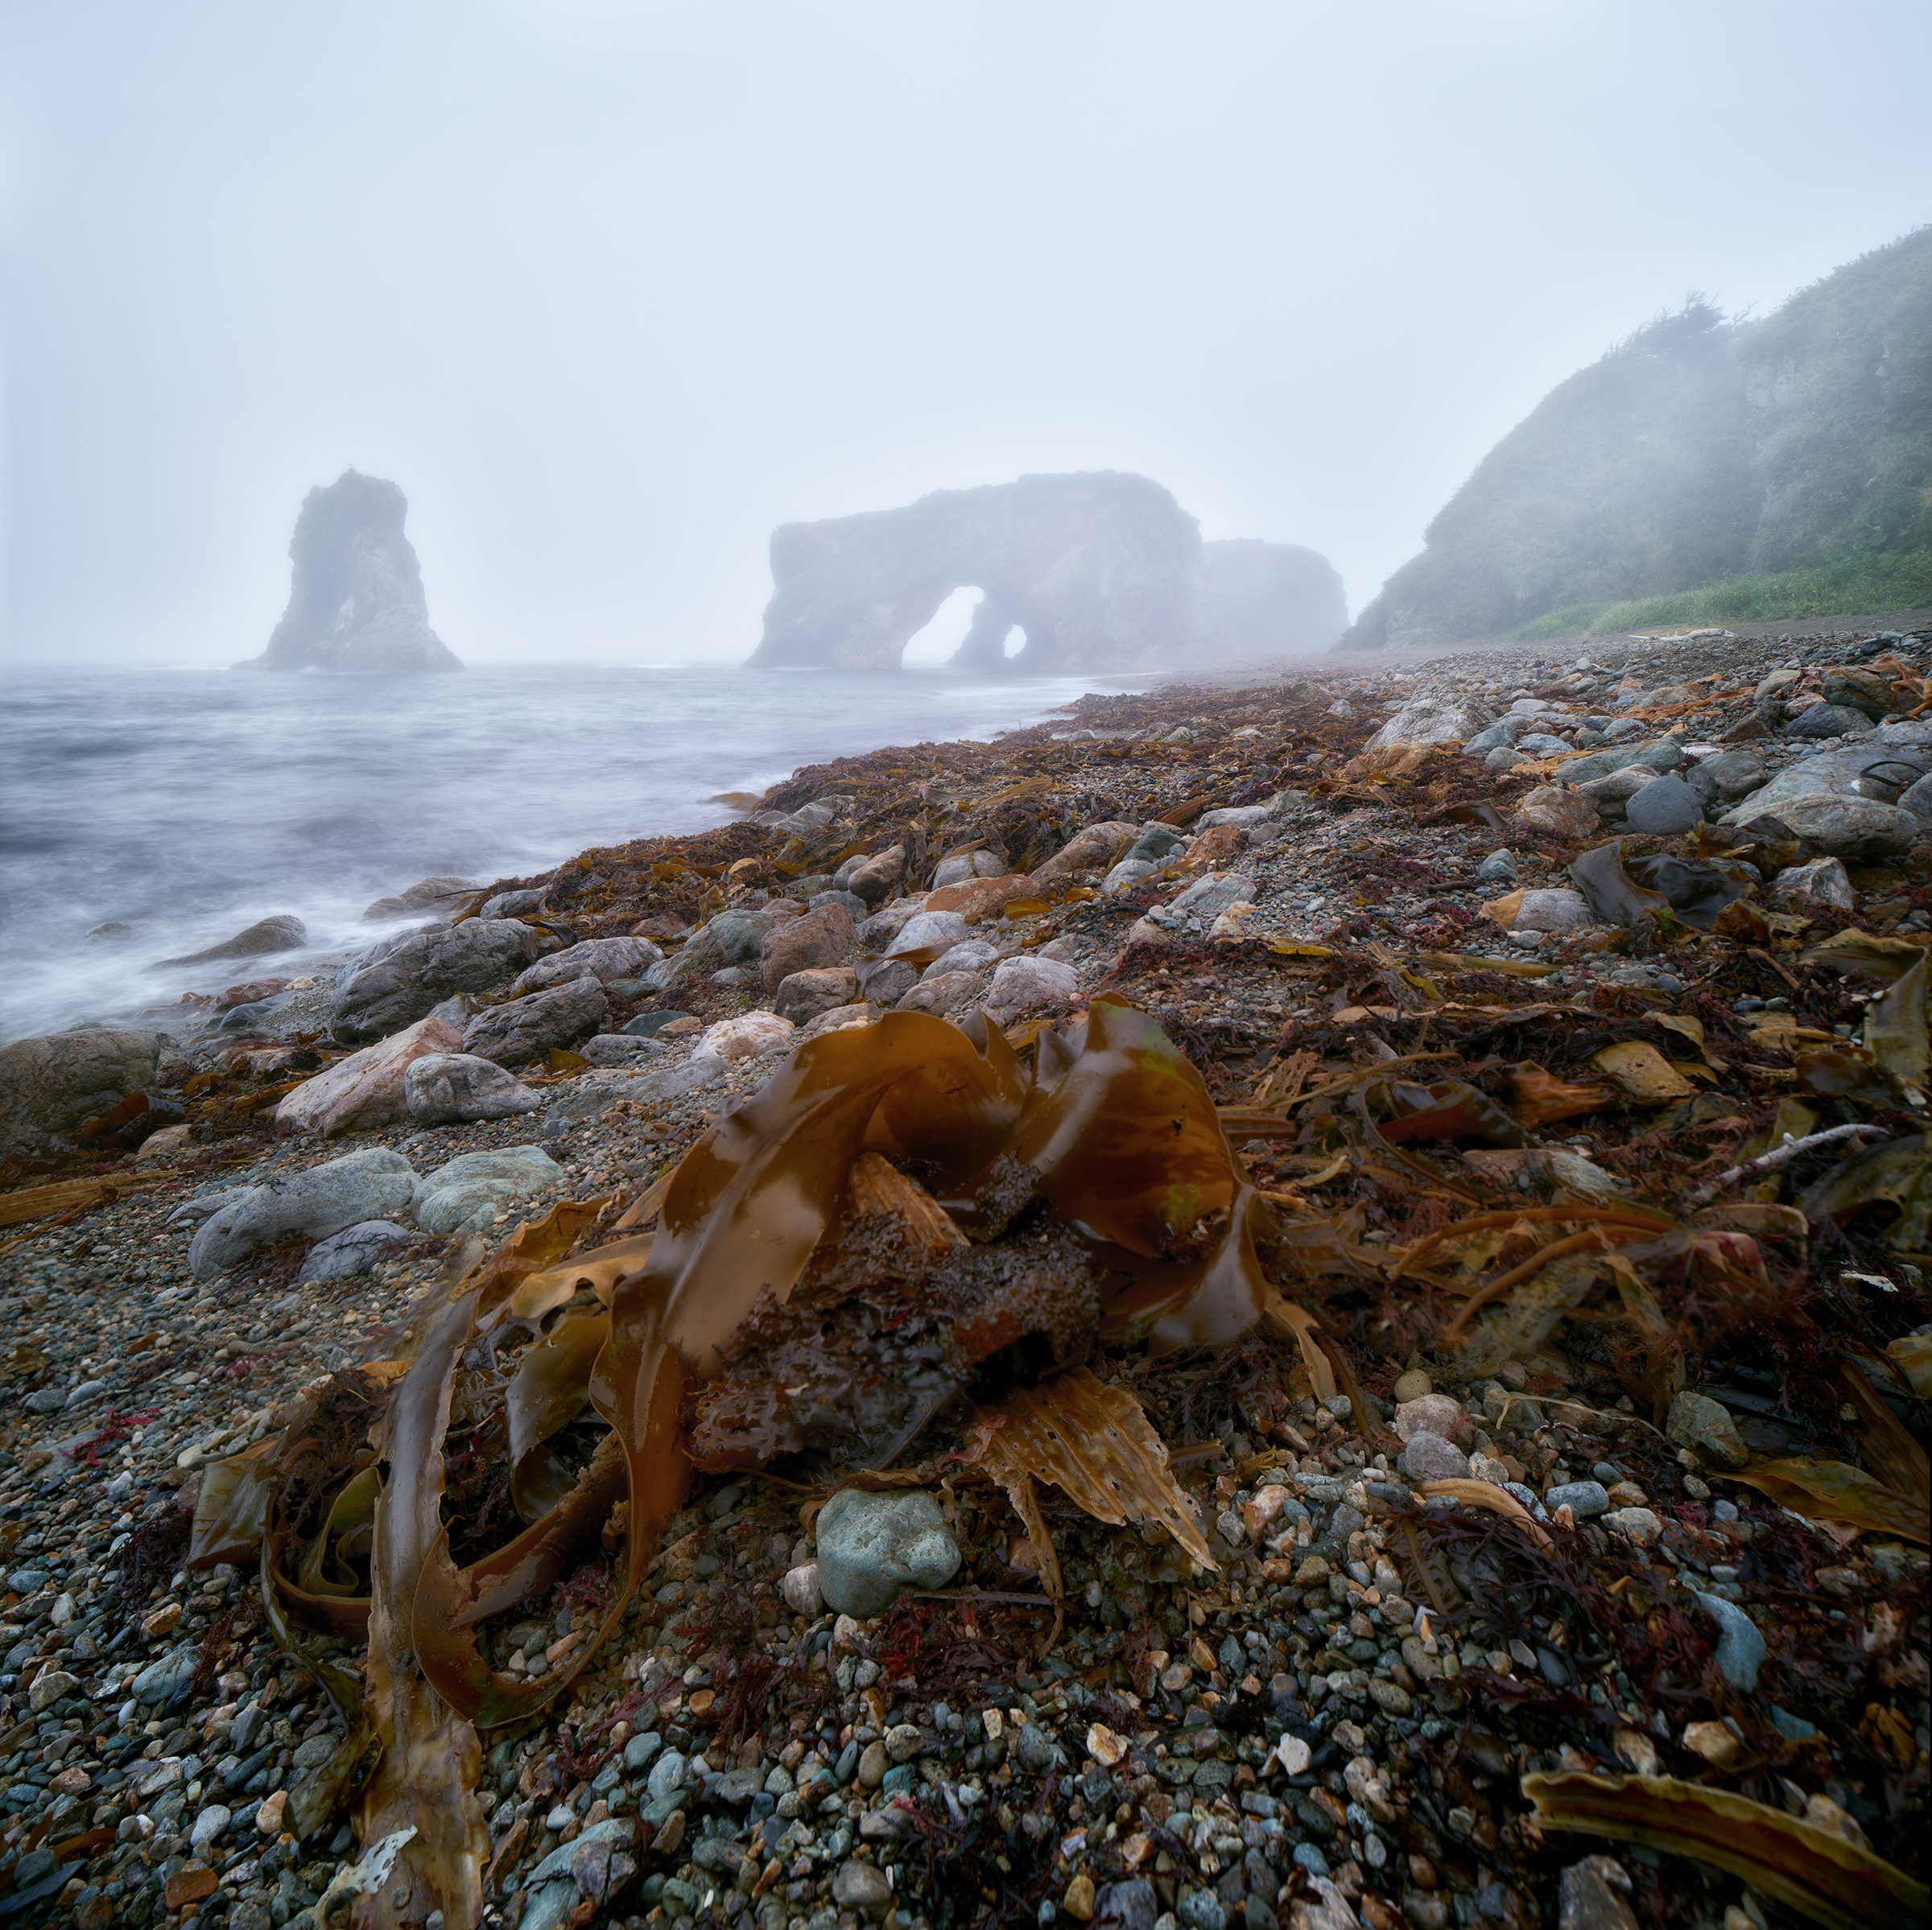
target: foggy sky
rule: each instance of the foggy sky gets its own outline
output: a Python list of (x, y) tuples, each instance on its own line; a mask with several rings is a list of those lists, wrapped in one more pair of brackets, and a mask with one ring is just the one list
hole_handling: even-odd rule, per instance
[(1042, 470), (1125, 468), (1165, 483), (1213, 537), (1259, 536), (1322, 549), (1360, 608), (1487, 448), (1554, 383), (1690, 290), (1757, 311), (1931, 215), (1922, 119), (1932, 8), (1885, 5), (1394, 4), (704, 3), (232, 3), (17, 0), (0, 12), (0, 220), (4, 221), (5, 647), (13, 661), (228, 661), (259, 652), (287, 596), (287, 538), (303, 493), (352, 464), (402, 485), (436, 629), (465, 660), (741, 658), (758, 640), (770, 527)]

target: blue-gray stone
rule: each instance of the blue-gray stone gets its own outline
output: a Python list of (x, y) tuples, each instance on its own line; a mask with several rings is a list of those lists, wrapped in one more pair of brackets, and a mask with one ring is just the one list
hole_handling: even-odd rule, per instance
[(1135, 861), (1158, 864), (1177, 851), (1184, 848), (1188, 840), (1172, 827), (1157, 824), (1143, 831), (1133, 844), (1122, 855), (1120, 862)]
[(847, 1743), (837, 1760), (834, 1771), (835, 1779), (842, 1787), (850, 1783), (855, 1772), (861, 1753), (860, 1745), (854, 1740)]
[(1773, 1725), (1781, 1735), (1793, 1742), (1802, 1742), (1818, 1735), (1816, 1726), (1773, 1704), (1769, 1709)]
[(1331, 1874), (1323, 1852), (1314, 1844), (1304, 1841), (1295, 1845), (1292, 1860), (1313, 1876), (1325, 1878)]
[(1509, 1493), (1530, 1513), (1533, 1519), (1546, 1524), (1550, 1517), (1542, 1501), (1530, 1488), (1521, 1483), (1506, 1481), (1502, 1483), (1505, 1491)]
[(46, 1582), (47, 1574), (45, 1570), (24, 1567), (10, 1573), (7, 1577), (8, 1586), (14, 1592), (24, 1596), (37, 1592)]
[(654, 1732), (646, 1732), (630, 1738), (625, 1746), (622, 1761), (625, 1769), (634, 1772), (642, 1769), (663, 1746), (661, 1736)]
[(737, 1768), (709, 1779), (705, 1786), (708, 1796), (736, 1807), (747, 1804), (762, 1786), (758, 1770), (748, 1768)]
[(526, 1890), (564, 1877), (580, 1881), (580, 1875), (614, 1852), (630, 1849), (636, 1839), (636, 1827), (627, 1819), (609, 1818), (586, 1827), (572, 1842), (558, 1845), (522, 1882)]
[(647, 1781), (647, 1792), (654, 1803), (682, 1789), (687, 1781), (687, 1759), (680, 1751), (672, 1749), (665, 1751), (652, 1767)]
[(821, 1594), (829, 1608), (865, 1620), (881, 1613), (907, 1586), (928, 1589), (943, 1588), (960, 1566), (960, 1552), (931, 1494), (918, 1490), (881, 1495), (848, 1489), (836, 1492), (820, 1511), (816, 1524), (816, 1549)]
[(1474, 875), (1478, 881), (1485, 883), (1513, 882), (1518, 875), (1517, 864), (1513, 853), (1505, 847), (1488, 854), (1478, 866)]
[(917, 1764), (909, 1763), (895, 1766), (886, 1772), (881, 1785), (881, 1796), (888, 1798), (901, 1794), (910, 1794), (915, 1786)]
[(1703, 801), (1690, 785), (1674, 776), (1659, 776), (1624, 801), (1625, 819), (1633, 831), (1655, 835), (1674, 835), (1691, 830), (1703, 820)]
[(233, 1790), (243, 1788), (267, 1767), (275, 1752), (271, 1745), (241, 1760), (222, 1777), (225, 1788)]
[(246, 1189), (204, 1223), (190, 1243), (188, 1270), (198, 1281), (213, 1279), (238, 1262), (255, 1246), (294, 1231), (319, 1239), (365, 1221), (377, 1220), (409, 1206), (416, 1181), (408, 1162), (389, 1148), (370, 1147), (266, 1184)]
[(527, 1145), (460, 1155), (415, 1183), (413, 1210), (419, 1227), (436, 1236), (484, 1230), (514, 1202), (534, 1197), (563, 1180), (564, 1172), (539, 1147)]
[(1192, 1889), (1179, 1900), (1175, 1913), (1178, 1922), (1189, 1930), (1226, 1930), (1228, 1916), (1225, 1906), (1212, 1891)]
[(646, 1039), (654, 1038), (664, 1025), (686, 1014), (674, 1009), (662, 1009), (638, 1013), (620, 1029), (622, 1035)]
[(686, 1806), (688, 1800), (687, 1793), (681, 1789), (649, 1802), (640, 1813), (640, 1820), (654, 1829), (667, 1821), (671, 1815)]
[(1599, 751), (1567, 761), (1557, 767), (1552, 780), (1559, 784), (1576, 785), (1604, 776), (1638, 761), (1640, 747), (1626, 745), (1616, 749)]
[(1808, 707), (1784, 726), (1785, 735), (1812, 739), (1839, 736), (1850, 732), (1861, 732), (1869, 729), (1872, 720), (1863, 712), (1849, 707), (1830, 703), (1819, 703)]
[(1526, 734), (1517, 740), (1516, 748), (1528, 757), (1538, 759), (1562, 755), (1571, 748), (1567, 741), (1549, 732), (1535, 732)]
[(563, 1930), (570, 1922), (579, 1901), (576, 1884), (567, 1878), (549, 1882), (540, 1887), (526, 1889), (526, 1902), (519, 1921), (520, 1930)]
[(1579, 1520), (1588, 1520), (1607, 1512), (1609, 1505), (1608, 1496), (1603, 1485), (1596, 1480), (1581, 1480), (1559, 1484), (1548, 1489), (1542, 1498), (1545, 1508), (1553, 1516), (1557, 1509), (1566, 1505), (1571, 1508), (1573, 1518)]
[(416, 1236), (412, 1232), (386, 1220), (371, 1220), (357, 1223), (316, 1243), (302, 1263), (301, 1280), (305, 1285), (352, 1277), (367, 1273), (394, 1247), (406, 1243)]
[(147, 1666), (135, 1676), (129, 1689), (134, 1701), (150, 1705), (165, 1702), (192, 1683), (197, 1664), (196, 1648), (184, 1645)]
[(1718, 1623), (1722, 1631), (1715, 1657), (1720, 1672), (1730, 1685), (1744, 1694), (1755, 1692), (1761, 1666), (1768, 1655), (1768, 1646), (1762, 1634), (1743, 1609), (1721, 1597), (1703, 1591), (1695, 1591), (1696, 1599)]
[(829, 905), (835, 905), (846, 911), (857, 924), (871, 915), (871, 908), (857, 894), (846, 890), (835, 889), (813, 893), (807, 901), (807, 909), (816, 912)]

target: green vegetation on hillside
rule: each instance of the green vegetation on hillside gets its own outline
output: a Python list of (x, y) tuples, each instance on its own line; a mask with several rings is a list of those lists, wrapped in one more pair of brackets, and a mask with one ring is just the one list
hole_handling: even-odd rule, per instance
[(1932, 226), (1863, 257), (1792, 297), (1765, 321), (1743, 331), (1739, 344), (1745, 398), (1757, 426), (1757, 462), (1767, 493), (1751, 559), (1757, 571), (1785, 571), (1835, 555), (1901, 552), (1932, 547)]
[(1571, 635), (1597, 635), (1682, 625), (1735, 625), (1852, 612), (1932, 608), (1932, 548), (1904, 554), (1852, 554), (1799, 571), (1726, 576), (1690, 590), (1634, 600), (1569, 606), (1548, 612), (1513, 632), (1513, 641), (1528, 641)]
[(1862, 586), (1918, 582), (1909, 559), (1932, 549), (1932, 226), (1863, 257), (1789, 299), (1762, 322), (1731, 321), (1699, 297), (1647, 325), (1558, 386), (1494, 447), (1425, 532), (1426, 548), (1385, 583), (1342, 647), (1574, 630), (1586, 609), (1600, 628), (1629, 627), (1620, 608), (1690, 596), (1707, 599), (1683, 619), (1740, 621), (1919, 602)]

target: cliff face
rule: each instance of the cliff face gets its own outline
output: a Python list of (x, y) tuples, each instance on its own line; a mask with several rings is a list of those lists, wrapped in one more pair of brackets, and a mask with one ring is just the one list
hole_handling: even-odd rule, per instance
[(1348, 605), (1342, 578), (1324, 556), (1303, 546), (1237, 538), (1204, 543), (1196, 622), (1203, 658), (1236, 662), (1326, 649), (1348, 629)]
[(404, 534), (407, 501), (398, 485), (349, 470), (334, 485), (311, 489), (299, 513), (289, 551), (293, 566), (291, 601), (263, 655), (242, 666), (269, 670), (378, 674), (461, 670), (461, 662), (429, 628), (425, 595), (416, 555)]
[[(897, 670), (903, 649), (955, 589), (976, 587), (983, 594), (968, 633), (952, 661), (960, 667), (1063, 674), (1185, 667), (1191, 663), (1295, 647), (1341, 612), (1319, 641), (1330, 642), (1346, 623), (1339, 579), (1322, 559), (1290, 546), (1255, 543), (1202, 544), (1197, 526), (1164, 488), (1137, 475), (1105, 472), (1024, 477), (1009, 484), (933, 493), (906, 507), (778, 528), (770, 541), (774, 589), (752, 665)], [(1024, 647), (1009, 660), (1005, 642), (1016, 625), (1025, 633)]]
[(1702, 302), (1655, 321), (1558, 387), (1494, 447), (1425, 531), (1425, 550), (1393, 575), (1344, 640), (1344, 648), (1439, 641), (1505, 633), (1550, 610), (1668, 593), (1744, 571), (1778, 571), (1849, 554), (1932, 546), (1932, 228), (1868, 255), (1792, 297), (1761, 323), (1731, 323)]

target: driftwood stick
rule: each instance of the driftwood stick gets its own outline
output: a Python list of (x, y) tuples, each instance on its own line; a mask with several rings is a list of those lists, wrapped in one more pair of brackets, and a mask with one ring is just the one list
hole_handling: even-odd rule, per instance
[(1697, 1206), (1707, 1205), (1728, 1187), (1751, 1175), (1783, 1165), (1801, 1154), (1820, 1147), (1861, 1136), (1883, 1135), (1887, 1129), (1868, 1124), (1854, 1124), (1831, 1128), (1795, 1139), (1787, 1136), (1779, 1148), (1724, 1171), (1695, 1195)]

